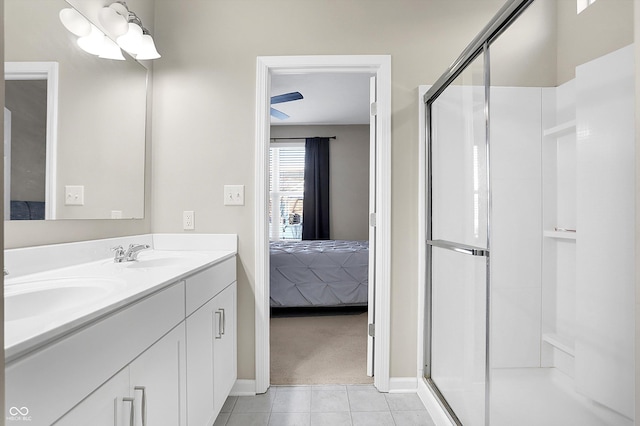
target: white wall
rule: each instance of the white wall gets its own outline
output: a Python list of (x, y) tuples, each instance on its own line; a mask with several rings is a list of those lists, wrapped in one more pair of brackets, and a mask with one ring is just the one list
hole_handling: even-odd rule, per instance
[(330, 215), (331, 239), (342, 240), (368, 240), (369, 164), (369, 125), (351, 125), (293, 126), (271, 126), (271, 137), (324, 137), (337, 136), (330, 140)]

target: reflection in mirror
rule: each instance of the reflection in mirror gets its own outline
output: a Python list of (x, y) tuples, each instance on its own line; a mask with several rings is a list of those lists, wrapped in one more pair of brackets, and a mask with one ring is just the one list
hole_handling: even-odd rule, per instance
[[(5, 0), (5, 68), (38, 64), (58, 68), (57, 84), (46, 83), (47, 74), (20, 76), (20, 72), (7, 76), (5, 122), (10, 123), (5, 131), (5, 208), (12, 215), (4, 219), (87, 219), (142, 218), (144, 214), (144, 169), (147, 71), (142, 65), (129, 57), (124, 61), (102, 59), (86, 53), (77, 46), (75, 37), (66, 30), (58, 18), (60, 10), (70, 6), (62, 0)], [(37, 125), (28, 120), (39, 120)]]

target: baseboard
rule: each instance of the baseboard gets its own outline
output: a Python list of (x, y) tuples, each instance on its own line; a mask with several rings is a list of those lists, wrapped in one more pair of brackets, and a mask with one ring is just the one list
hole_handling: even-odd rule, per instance
[(417, 393), (433, 420), (436, 426), (455, 426), (455, 423), (451, 421), (446, 412), (427, 385), (423, 378), (417, 378)]
[(232, 389), (231, 388), (230, 396), (252, 396), (256, 395), (256, 380), (237, 379), (235, 383)]
[(417, 379), (414, 377), (391, 377), (389, 384), (389, 393), (416, 393), (418, 385)]

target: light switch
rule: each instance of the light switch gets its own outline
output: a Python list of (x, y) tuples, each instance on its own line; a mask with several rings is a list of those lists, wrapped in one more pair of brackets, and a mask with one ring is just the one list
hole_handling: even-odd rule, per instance
[(65, 205), (84, 205), (84, 186), (74, 185), (66, 185), (65, 188)]
[(244, 205), (244, 185), (224, 185), (224, 205)]

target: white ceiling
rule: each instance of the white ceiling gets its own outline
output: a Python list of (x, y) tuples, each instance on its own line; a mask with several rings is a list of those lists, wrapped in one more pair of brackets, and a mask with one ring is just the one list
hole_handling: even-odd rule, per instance
[(313, 73), (309, 74), (287, 74), (273, 75), (271, 81), (271, 96), (274, 96), (297, 91), (303, 95), (304, 99), (284, 103), (274, 104), (274, 108), (290, 116), (290, 118), (283, 120), (271, 117), (271, 125), (326, 125), (369, 124), (369, 82), (370, 74), (344, 73)]

